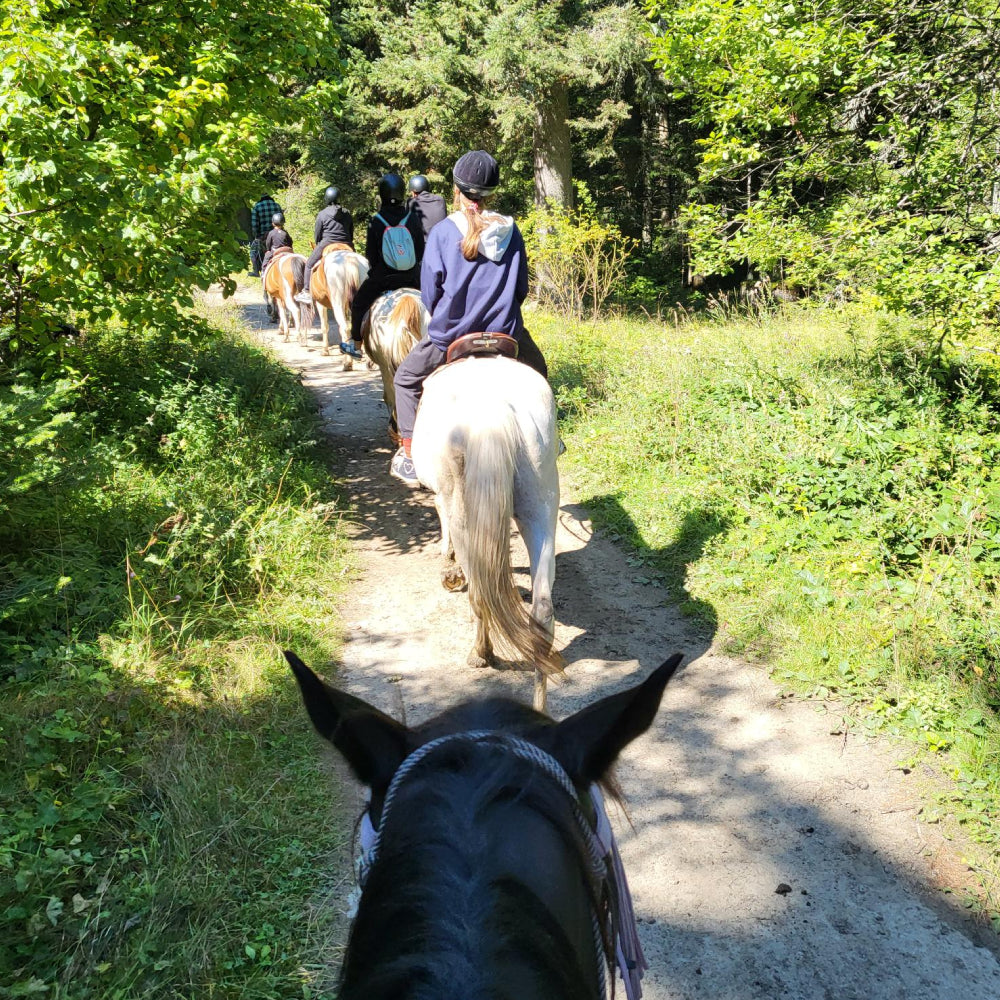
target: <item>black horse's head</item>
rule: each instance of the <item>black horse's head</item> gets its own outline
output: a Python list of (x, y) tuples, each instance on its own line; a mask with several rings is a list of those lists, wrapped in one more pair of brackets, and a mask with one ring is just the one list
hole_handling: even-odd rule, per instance
[[(683, 659), (675, 654), (639, 685), (603, 699), (560, 722), (509, 699), (493, 698), (466, 702), (445, 711), (420, 727), (407, 728), (367, 703), (327, 685), (292, 653), (286, 653), (313, 724), (341, 753), (359, 780), (371, 788), (370, 817), (379, 834), (378, 854), (368, 876), (344, 961), (340, 998), (463, 998), (594, 998), (600, 997), (599, 970), (604, 959), (594, 935), (595, 887), (589, 875), (587, 832), (579, 822), (581, 804), (588, 809), (587, 788), (606, 779), (621, 750), (651, 725), (667, 683)], [(505, 743), (446, 737), (466, 733), (502, 733), (543, 752), (538, 757), (555, 761), (550, 769), (505, 748)], [(552, 774), (561, 769), (576, 788), (578, 800), (573, 802)], [(392, 779), (410, 757), (397, 783)], [(391, 806), (382, 811), (391, 786)]]

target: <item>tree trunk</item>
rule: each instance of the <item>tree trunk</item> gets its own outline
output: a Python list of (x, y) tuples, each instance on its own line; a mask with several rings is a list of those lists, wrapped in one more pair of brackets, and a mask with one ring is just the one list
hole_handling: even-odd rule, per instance
[(571, 209), (573, 200), (572, 187), (572, 172), (568, 90), (564, 81), (555, 81), (537, 107), (533, 140), (535, 196), (536, 205), (543, 206), (548, 199)]

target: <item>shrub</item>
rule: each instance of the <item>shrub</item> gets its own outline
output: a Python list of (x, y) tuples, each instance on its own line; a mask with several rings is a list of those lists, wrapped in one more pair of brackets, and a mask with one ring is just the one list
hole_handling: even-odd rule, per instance
[(636, 244), (613, 225), (600, 220), (585, 188), (580, 186), (578, 193), (578, 208), (571, 210), (550, 202), (543, 208), (535, 208), (525, 219), (523, 228), (536, 299), (542, 304), (562, 313), (581, 319), (588, 310), (595, 320), (610, 296), (625, 286), (627, 261)]

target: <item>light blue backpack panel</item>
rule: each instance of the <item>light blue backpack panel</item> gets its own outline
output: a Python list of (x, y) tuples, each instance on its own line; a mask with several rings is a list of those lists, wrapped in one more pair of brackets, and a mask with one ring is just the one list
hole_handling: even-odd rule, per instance
[(406, 223), (412, 213), (408, 212), (397, 226), (389, 224), (379, 213), (374, 216), (386, 226), (382, 240), (382, 253), (383, 259), (387, 266), (395, 270), (408, 270), (414, 267), (417, 262), (412, 236), (406, 227)]

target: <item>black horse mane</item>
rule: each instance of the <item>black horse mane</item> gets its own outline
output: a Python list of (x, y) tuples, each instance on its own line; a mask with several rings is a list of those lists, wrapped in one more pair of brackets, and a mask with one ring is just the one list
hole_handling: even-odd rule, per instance
[[(368, 876), (359, 912), (351, 932), (341, 978), (340, 1000), (446, 1000), (499, 999), (515, 995), (497, 984), (497, 970), (527, 968), (540, 996), (598, 999), (597, 970), (587, 961), (582, 969), (578, 948), (532, 888), (489, 862), (487, 847), (491, 812), (515, 804), (543, 818), (559, 836), (581, 873), (581, 881), (595, 907), (586, 847), (566, 796), (541, 769), (497, 747), (456, 741), (436, 749), (402, 782), (389, 814), (376, 862)], [(434, 735), (458, 729), (516, 729), (545, 719), (521, 706), (497, 699), (436, 719)]]

